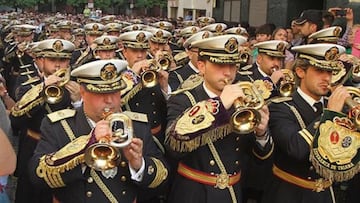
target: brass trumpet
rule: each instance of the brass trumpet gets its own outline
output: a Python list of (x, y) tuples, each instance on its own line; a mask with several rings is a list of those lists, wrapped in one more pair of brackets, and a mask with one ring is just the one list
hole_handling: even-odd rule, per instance
[[(141, 81), (144, 87), (149, 88), (153, 87), (158, 84), (158, 77), (157, 75), (159, 71), (163, 70), (167, 70), (168, 66), (165, 64), (169, 62), (164, 62), (167, 60), (166, 59), (162, 59), (157, 61), (154, 59), (149, 59), (148, 62), (149, 63), (148, 70), (145, 70), (141, 75)], [(163, 63), (162, 65), (160, 64)]]
[(261, 116), (258, 110), (265, 104), (265, 102), (261, 94), (255, 86), (251, 82), (247, 82), (239, 82), (238, 84), (242, 89), (245, 95), (245, 98), (239, 98), (234, 101), (234, 105), (235, 111), (232, 115), (230, 121), (231, 125), (233, 126), (233, 130), (237, 133), (242, 134), (247, 134), (254, 131), (259, 124), (261, 120)]
[(351, 93), (352, 98), (348, 98), (345, 100), (345, 104), (350, 108), (349, 110), (348, 117), (353, 120), (354, 123), (357, 129), (360, 130), (360, 89), (351, 86), (347, 86), (346, 88), (349, 93), (350, 95)]
[[(96, 170), (101, 171), (111, 169), (117, 166), (120, 162), (121, 158), (121, 154), (119, 149), (127, 146), (131, 143), (133, 136), (133, 130), (132, 121), (126, 114), (122, 113), (113, 113), (104, 118), (110, 122), (110, 128), (113, 130), (110, 139), (100, 140), (99, 142), (92, 145), (86, 149), (85, 154), (85, 163), (90, 167)], [(116, 128), (119, 122), (123, 123), (123, 128)]]
[(245, 49), (240, 50), (239, 58), (241, 59), (241, 65), (245, 65), (248, 64), (249, 60), (250, 60), (251, 54), (250, 50), (247, 48), (243, 48)]
[(295, 89), (295, 79), (294, 75), (292, 71), (287, 69), (281, 69), (281, 71), (284, 75), (283, 79), (280, 80), (280, 84), (279, 91), (281, 96), (286, 97), (290, 96), (293, 93)]
[(62, 68), (58, 70), (53, 74), (63, 79), (56, 85), (50, 85), (44, 88), (44, 97), (46, 102), (50, 104), (54, 104), (58, 103), (62, 100), (64, 93), (64, 91), (62, 87), (70, 80), (70, 69), (68, 68)]

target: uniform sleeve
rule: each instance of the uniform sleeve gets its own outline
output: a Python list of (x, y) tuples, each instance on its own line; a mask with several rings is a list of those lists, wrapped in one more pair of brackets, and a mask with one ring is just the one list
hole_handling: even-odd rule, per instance
[(43, 187), (58, 188), (63, 187), (72, 182), (82, 179), (83, 177), (81, 169), (81, 165), (84, 161), (84, 157), (83, 153), (89, 141), (90, 135), (84, 135), (70, 142), (68, 137), (61, 133), (63, 130), (60, 123), (51, 123), (48, 118), (44, 118), (41, 127), (41, 138), (29, 163), (29, 172), (31, 181), (36, 185)]

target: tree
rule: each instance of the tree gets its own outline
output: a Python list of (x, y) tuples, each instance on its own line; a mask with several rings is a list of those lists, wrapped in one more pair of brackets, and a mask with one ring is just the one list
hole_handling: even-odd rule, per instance
[(148, 9), (152, 9), (152, 8), (157, 6), (161, 8), (162, 10), (167, 4), (167, 0), (136, 0), (135, 7), (140, 8), (144, 8), (145, 10), (145, 14), (147, 14)]

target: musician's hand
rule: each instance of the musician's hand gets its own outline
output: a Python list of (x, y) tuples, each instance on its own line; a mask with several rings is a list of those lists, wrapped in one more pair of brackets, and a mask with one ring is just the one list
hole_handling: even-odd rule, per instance
[(269, 110), (267, 106), (268, 105), (264, 105), (259, 111), (259, 112), (261, 116), (261, 121), (260, 123), (257, 127), (255, 131), (256, 132), (256, 136), (261, 136), (265, 135), (266, 132), (268, 128), (269, 115)]
[(147, 60), (142, 60), (140, 61), (139, 61), (135, 63), (134, 64), (131, 68), (133, 72), (134, 72), (138, 75), (140, 75), (143, 71), (148, 69), (149, 63)]
[(245, 96), (242, 89), (239, 84), (233, 84), (229, 85), (225, 85), (223, 90), (220, 96), (221, 101), (225, 108), (226, 109), (230, 109), (236, 99), (241, 98), (245, 98)]
[(349, 98), (350, 96), (350, 95), (347, 90), (347, 88), (341, 85), (337, 87), (333, 90), (328, 100), (327, 108), (333, 111), (340, 112), (341, 112), (345, 103), (346, 98)]
[(141, 139), (137, 138), (133, 138), (130, 144), (124, 148), (123, 147), (123, 152), (126, 159), (128, 160), (130, 167), (137, 171), (141, 168), (142, 163), (143, 159), (143, 142)]
[(271, 77), (270, 77), (273, 83), (276, 84), (277, 84), (280, 79), (284, 77), (284, 75), (281, 70), (275, 70), (271, 75)]
[(71, 81), (70, 81), (65, 84), (65, 88), (69, 91), (71, 100), (73, 102), (79, 101), (81, 99), (80, 90), (80, 86), (77, 82)]
[(160, 71), (159, 71), (157, 75), (158, 77), (158, 81), (162, 90), (162, 91), (167, 93), (168, 91), (168, 79), (169, 73), (166, 71), (162, 71), (164, 70)]
[(50, 85), (55, 84), (61, 81), (63, 79), (55, 75), (51, 75), (43, 82), (45, 83), (45, 87)]
[(96, 123), (95, 129), (94, 132), (96, 140), (96, 141), (105, 140), (109, 141), (110, 137), (112, 134), (112, 132), (110, 128), (110, 124), (109, 121), (105, 120), (100, 120), (100, 121)]

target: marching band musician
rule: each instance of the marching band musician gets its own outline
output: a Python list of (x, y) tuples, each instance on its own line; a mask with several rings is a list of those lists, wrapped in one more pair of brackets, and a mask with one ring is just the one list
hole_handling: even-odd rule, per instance
[(298, 52), (294, 66), (298, 87), (291, 97), (285, 97), (278, 100), (273, 100), (269, 107), (271, 116), (269, 122), (269, 127), (275, 143), (273, 172), (274, 176), (272, 183), (268, 186), (263, 198), (263, 202), (335, 202), (330, 181), (322, 177), (315, 171), (314, 167), (309, 160), (310, 154), (310, 149), (313, 143), (314, 136), (319, 126), (319, 121), (324, 107), (330, 110), (340, 112), (342, 109), (346, 98), (350, 96), (346, 89), (340, 86), (333, 91), (327, 101), (324, 97), (328, 94), (333, 71), (339, 71), (342, 63), (337, 62), (339, 54), (344, 53), (345, 48), (341, 46), (333, 44), (314, 44), (292, 47), (293, 51)]
[[(133, 127), (134, 137), (130, 140), (130, 144), (120, 149), (121, 153), (119, 165), (106, 170), (96, 170), (84, 164), (85, 149), (104, 139), (111, 139), (112, 129), (108, 120), (104, 120), (104, 112), (116, 113), (120, 112), (121, 96), (120, 90), (124, 88), (124, 83), (121, 79), (120, 73), (126, 69), (127, 65), (126, 61), (120, 60), (98, 60), (83, 65), (72, 71), (71, 75), (77, 79), (81, 86), (80, 91), (83, 101), (82, 107), (75, 110), (64, 109), (48, 115), (42, 122), (41, 131), (41, 138), (30, 163), (30, 172), (33, 183), (44, 188), (52, 188), (56, 199), (61, 202), (136, 202), (140, 190), (155, 189), (164, 185), (167, 178), (168, 169), (162, 155), (153, 142), (149, 127), (146, 123), (146, 116), (136, 113), (129, 115)], [(129, 132), (131, 129), (123, 129), (123, 132)], [(64, 127), (64, 122), (68, 123)]]
[(62, 87), (58, 87), (63, 91), (62, 95), (57, 95), (55, 99), (59, 102), (49, 103), (47, 96), (52, 97), (51, 94), (46, 96), (45, 91), (47, 87), (60, 83), (66, 78), (53, 74), (60, 69), (70, 69), (69, 65), (71, 54), (74, 49), (74, 45), (70, 42), (66, 40), (56, 39), (49, 39), (37, 43), (36, 46), (38, 58), (39, 67), (41, 72), (39, 75), (40, 80), (35, 80), (25, 82), (19, 87), (20, 99), (11, 110), (10, 118), (14, 129), (20, 130), (20, 139), (18, 157), (18, 164), (16, 173), (18, 177), (18, 181), (16, 195), (16, 202), (48, 202), (52, 199), (50, 190), (35, 190), (30, 182), (28, 172), (27, 174), (28, 163), (40, 138), (40, 125), (42, 120), (45, 115), (54, 111), (71, 107), (74, 105), (79, 105), (80, 100), (79, 85), (73, 81), (69, 81)]
[(204, 82), (190, 90), (171, 96), (168, 102), (168, 125), (165, 143), (169, 154), (172, 158), (179, 161), (175, 177), (169, 197), (169, 202), (194, 202), (199, 203), (204, 202), (241, 202), (242, 199), (240, 181), (242, 175), (241, 170), (243, 166), (242, 160), (244, 153), (253, 153), (260, 160), (271, 155), (272, 143), (271, 138), (267, 130), (267, 125), (269, 114), (267, 107), (263, 106), (259, 111), (261, 115), (260, 123), (253, 132), (242, 135), (234, 132), (230, 122), (230, 116), (234, 112), (233, 103), (239, 98), (245, 98), (245, 94), (239, 84), (234, 84), (237, 71), (237, 65), (240, 61), (238, 47), (247, 40), (239, 35), (223, 35), (194, 41), (190, 47), (198, 49), (199, 59), (197, 65), (204, 78)]

